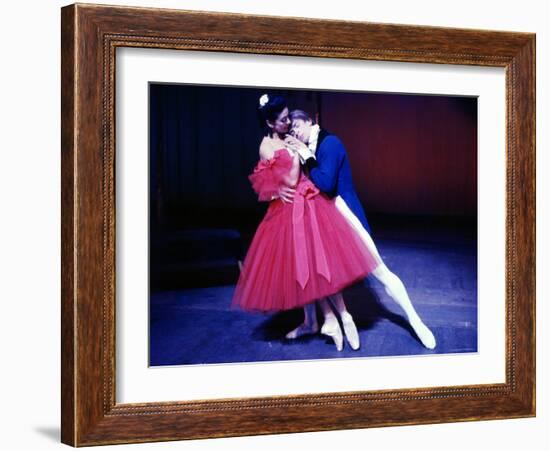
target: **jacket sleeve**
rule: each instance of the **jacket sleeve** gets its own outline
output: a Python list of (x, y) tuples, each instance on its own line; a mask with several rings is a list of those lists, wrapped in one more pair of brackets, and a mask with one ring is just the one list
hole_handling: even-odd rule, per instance
[(322, 191), (329, 194), (335, 191), (338, 178), (338, 173), (345, 154), (345, 149), (341, 141), (335, 136), (329, 136), (323, 140), (322, 144), (323, 150), (319, 149), (317, 153), (320, 157), (317, 160), (316, 166), (310, 168), (310, 177), (317, 187)]

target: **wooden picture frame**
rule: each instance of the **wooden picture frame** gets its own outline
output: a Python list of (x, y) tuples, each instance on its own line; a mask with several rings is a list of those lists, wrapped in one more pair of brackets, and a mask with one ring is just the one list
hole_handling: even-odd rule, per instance
[[(74, 446), (127, 443), (386, 426), (525, 417), (535, 416), (535, 34), (367, 23), (76, 4), (62, 8), (62, 193), (62, 361), (61, 442)], [(115, 51), (117, 47), (138, 47), (375, 60), (502, 67), (506, 69), (506, 382), (501, 384), (386, 390), (292, 396), (121, 404), (115, 398), (115, 146)], [(307, 28), (308, 32), (300, 34), (300, 42), (293, 42), (289, 31)]]

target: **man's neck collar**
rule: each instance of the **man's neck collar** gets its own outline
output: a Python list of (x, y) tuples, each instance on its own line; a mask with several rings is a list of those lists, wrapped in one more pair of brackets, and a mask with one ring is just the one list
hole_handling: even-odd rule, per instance
[(313, 144), (315, 144), (317, 142), (320, 130), (320, 126), (317, 124), (315, 124), (311, 126), (309, 138), (308, 143), (308, 145)]

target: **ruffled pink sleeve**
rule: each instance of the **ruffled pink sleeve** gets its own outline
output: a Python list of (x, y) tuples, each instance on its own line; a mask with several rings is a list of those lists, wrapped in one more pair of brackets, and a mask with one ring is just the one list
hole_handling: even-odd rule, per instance
[(274, 196), (278, 195), (280, 185), (284, 183), (284, 178), (289, 172), (292, 167), (293, 162), (291, 157), (286, 149), (281, 149), (276, 151), (272, 159), (266, 160), (260, 160), (256, 166), (253, 173), (249, 176), (253, 189), (258, 195), (259, 201), (267, 201), (272, 200)]

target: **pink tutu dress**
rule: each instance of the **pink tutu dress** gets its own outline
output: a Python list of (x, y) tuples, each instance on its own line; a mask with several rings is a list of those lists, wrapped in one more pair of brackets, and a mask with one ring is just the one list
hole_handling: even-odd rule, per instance
[[(250, 246), (233, 296), (232, 305), (255, 311), (278, 311), (296, 308), (341, 291), (346, 287), (366, 277), (379, 263), (362, 241), (345, 217), (337, 209), (333, 200), (324, 195), (303, 173), (299, 177), (293, 203), (285, 203), (278, 199), (271, 201), (267, 213), (258, 227)], [(287, 149), (278, 149), (270, 160), (261, 160), (249, 178), (260, 200), (271, 200), (295, 163)]]

